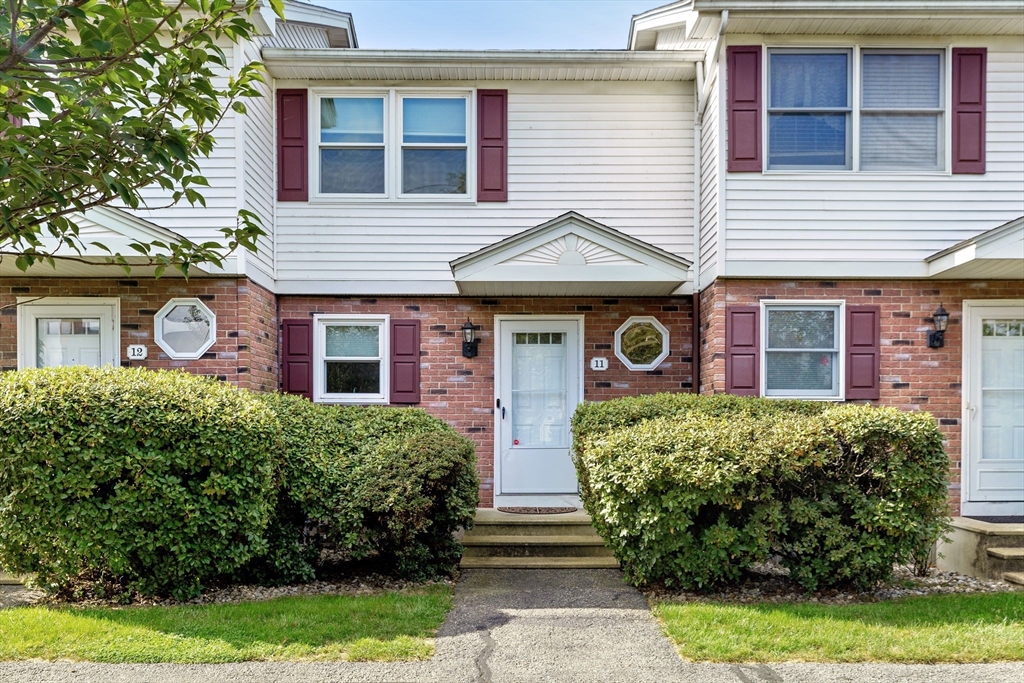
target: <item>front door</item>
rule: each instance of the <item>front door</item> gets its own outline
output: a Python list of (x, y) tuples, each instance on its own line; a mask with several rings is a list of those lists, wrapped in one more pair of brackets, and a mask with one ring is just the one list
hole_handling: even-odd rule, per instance
[[(577, 319), (552, 319), (520, 318), (515, 320), (498, 320), (496, 423), (497, 427), (498, 465), (496, 474), (498, 495), (540, 496), (577, 495), (578, 487), (570, 451), (570, 419), (581, 398), (581, 361), (580, 344), (582, 321)], [(524, 504), (531, 505), (543, 502), (539, 500)]]
[(965, 302), (965, 393), (964, 430), (965, 448), (963, 488), (966, 492), (964, 514), (1015, 515), (1024, 514), (1024, 301), (1018, 302)]

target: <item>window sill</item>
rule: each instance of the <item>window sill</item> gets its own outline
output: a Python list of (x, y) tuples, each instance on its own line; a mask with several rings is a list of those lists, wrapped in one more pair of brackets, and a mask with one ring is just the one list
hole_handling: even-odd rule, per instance
[(342, 205), (357, 204), (373, 206), (412, 205), (434, 205), (438, 204), (461, 205), (471, 205), (476, 204), (476, 197), (449, 197), (445, 196), (429, 197), (401, 197), (395, 198), (346, 196), (342, 197), (330, 196), (315, 196), (310, 198), (309, 204), (322, 205)]
[(797, 400), (808, 401), (831, 402), (839, 403), (847, 401), (844, 396), (807, 396), (775, 395), (768, 395), (762, 394), (762, 398), (781, 400)]
[(923, 177), (927, 178), (940, 177), (951, 177), (952, 173), (948, 171), (867, 171), (841, 170), (833, 170), (817, 171), (813, 170), (767, 169), (760, 173), (766, 176), (790, 176), (826, 178), (841, 178), (848, 181), (851, 176), (867, 176), (876, 179), (890, 177), (905, 179), (909, 177)]
[(384, 398), (375, 399), (367, 398), (350, 399), (344, 398), (318, 396), (314, 398), (314, 403), (344, 405), (388, 405), (389, 401)]

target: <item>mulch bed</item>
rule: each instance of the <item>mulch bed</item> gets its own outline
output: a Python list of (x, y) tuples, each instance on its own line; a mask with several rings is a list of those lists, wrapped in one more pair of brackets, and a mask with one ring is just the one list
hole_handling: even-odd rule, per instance
[(575, 512), (579, 508), (573, 507), (498, 507), (499, 512), (518, 514), (562, 514)]

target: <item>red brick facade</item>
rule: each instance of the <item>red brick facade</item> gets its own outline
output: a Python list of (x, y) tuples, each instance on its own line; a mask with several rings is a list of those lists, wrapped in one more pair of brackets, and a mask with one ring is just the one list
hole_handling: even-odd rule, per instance
[[(281, 296), (279, 300), (280, 319), (308, 318), (315, 313), (336, 314), (390, 314), (392, 319), (413, 318), (421, 320), (421, 382), (422, 400), (419, 406), (450, 424), (476, 441), (481, 488), (481, 505), (489, 507), (493, 504), (494, 404), (494, 316), (519, 314), (584, 315), (584, 398), (590, 401), (667, 391), (692, 391), (692, 315), (690, 297), (651, 299), (567, 298), (511, 298), (489, 299), (449, 297), (394, 297), (360, 298)], [(630, 371), (616, 358), (613, 347), (615, 330), (632, 315), (654, 315), (670, 332), (670, 354), (655, 371)], [(481, 341), (478, 358), (464, 358), (461, 354), (461, 327), (467, 319), (480, 328), (477, 334)], [(589, 369), (589, 359), (596, 356), (608, 358), (609, 370), (598, 372)]]
[[(243, 278), (194, 278), (188, 281), (178, 278), (165, 277), (158, 280), (134, 279), (4, 278), (0, 286), (0, 368), (8, 370), (17, 368), (17, 311), (13, 305), (19, 298), (52, 297), (116, 297), (120, 299), (120, 329), (119, 360), (126, 366), (125, 351), (128, 344), (145, 344), (149, 348), (146, 361), (133, 361), (132, 365), (154, 368), (181, 368), (201, 374), (215, 376), (243, 387), (258, 390), (276, 390), (278, 377), (276, 304), (274, 294)], [(170, 360), (154, 340), (154, 316), (170, 299), (177, 297), (194, 297), (203, 301), (216, 315), (217, 339), (201, 359), (195, 360)]]
[[(871, 403), (898, 407), (904, 410), (926, 410), (936, 418), (946, 439), (946, 449), (951, 461), (950, 508), (959, 513), (960, 489), (963, 321), (962, 302), (967, 300), (1024, 298), (1024, 281), (929, 281), (913, 280), (891, 281), (854, 280), (848, 281), (718, 280), (700, 294), (700, 392), (706, 394), (725, 392), (725, 311), (728, 306), (756, 304), (762, 300), (811, 299), (843, 300), (849, 304), (872, 304), (882, 307), (881, 334), (880, 399)], [(933, 329), (932, 314), (941, 303), (950, 314), (944, 349), (932, 349), (927, 346), (927, 332)]]
[[(693, 313), (690, 297), (650, 298), (529, 298), (277, 296), (244, 278), (128, 279), (6, 278), (0, 285), (0, 369), (17, 367), (17, 297), (119, 297), (121, 312), (120, 354), (122, 365), (127, 344), (148, 344), (149, 358), (136, 364), (151, 368), (179, 368), (219, 378), (256, 391), (277, 390), (280, 377), (280, 319), (308, 318), (315, 314), (388, 314), (394, 319), (411, 318), (421, 320), (421, 406), (477, 442), (482, 506), (493, 505), (494, 399), (494, 316), (499, 315), (584, 315), (584, 399), (594, 401), (638, 394), (693, 391), (692, 342)], [(700, 294), (700, 392), (708, 394), (725, 392), (725, 313), (728, 306), (756, 304), (763, 299), (842, 300), (850, 304), (871, 304), (881, 306), (881, 398), (874, 403), (910, 410), (928, 410), (939, 422), (951, 461), (951, 507), (958, 509), (960, 497), (962, 322), (963, 299), (1024, 299), (1023, 281), (800, 281), (719, 279)], [(217, 316), (217, 341), (200, 360), (170, 361), (154, 341), (154, 314), (172, 297), (199, 297)], [(670, 332), (670, 354), (655, 371), (630, 371), (617, 359), (613, 348), (615, 330), (633, 315), (654, 315)], [(926, 342), (933, 312), (941, 302), (951, 314), (944, 349), (929, 349)], [(470, 360), (461, 356), (461, 325), (468, 319), (479, 327), (480, 355)], [(608, 371), (591, 371), (588, 361), (595, 356), (608, 358)]]

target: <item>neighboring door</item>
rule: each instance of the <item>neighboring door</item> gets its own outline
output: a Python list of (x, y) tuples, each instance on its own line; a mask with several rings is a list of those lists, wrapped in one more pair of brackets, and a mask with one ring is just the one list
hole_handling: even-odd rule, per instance
[(498, 394), (496, 404), (498, 459), (498, 495), (530, 495), (577, 494), (578, 486), (570, 451), (570, 419), (581, 398), (581, 358), (580, 345), (582, 320), (524, 318), (515, 320), (497, 320), (499, 340), (497, 355)]
[(1024, 302), (1001, 302), (965, 302), (965, 342), (964, 481), (962, 485), (966, 492), (964, 514), (1024, 515)]
[(18, 305), (18, 322), (19, 368), (84, 365), (94, 367), (116, 363), (118, 345), (118, 301), (114, 299), (46, 299)]

